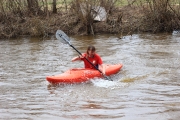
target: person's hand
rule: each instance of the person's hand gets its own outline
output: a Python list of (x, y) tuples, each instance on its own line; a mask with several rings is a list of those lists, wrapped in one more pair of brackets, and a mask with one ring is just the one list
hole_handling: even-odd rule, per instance
[(80, 57), (78, 58), (82, 59), (86, 56), (83, 54), (82, 54), (78, 56)]
[(104, 69), (102, 72), (105, 76), (106, 74), (105, 70)]

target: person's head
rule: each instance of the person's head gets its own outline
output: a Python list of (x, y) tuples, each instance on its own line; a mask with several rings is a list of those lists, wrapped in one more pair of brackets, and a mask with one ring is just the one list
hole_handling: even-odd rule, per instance
[(95, 50), (96, 50), (94, 46), (88, 46), (87, 50), (87, 54), (91, 57), (93, 57), (94, 53), (95, 55)]

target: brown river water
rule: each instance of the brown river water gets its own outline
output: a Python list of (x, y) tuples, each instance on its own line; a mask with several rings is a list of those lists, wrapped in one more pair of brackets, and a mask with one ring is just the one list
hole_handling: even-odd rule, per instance
[(93, 119), (98, 120), (153, 120), (157, 119), (162, 120), (180, 120), (180, 33), (174, 32), (171, 34), (135, 34), (131, 36), (124, 36), (121, 40), (115, 35), (78, 36), (71, 36), (71, 44), (81, 52), (85, 52), (88, 45), (93, 45), (97, 48), (97, 52), (102, 58), (104, 63), (111, 64), (122, 63), (123, 67), (118, 74), (111, 76), (112, 81), (97, 78), (85, 83), (77, 84), (70, 84), (52, 85), (46, 81), (45, 76), (60, 74), (72, 68), (84, 67), (82, 62), (71, 62), (71, 59), (75, 56), (79, 54), (68, 45), (63, 44), (53, 36), (48, 39), (29, 38), (25, 37), (13, 40), (1, 40), (0, 43), (0, 119), (4, 120), (15, 119), (40, 120), (47, 120), (51, 119), (56, 120), (69, 120), (73, 119), (80, 120), (89, 120)]

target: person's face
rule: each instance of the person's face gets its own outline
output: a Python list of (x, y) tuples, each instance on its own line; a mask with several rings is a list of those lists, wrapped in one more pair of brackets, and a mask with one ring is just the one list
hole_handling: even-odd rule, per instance
[(93, 57), (95, 53), (95, 51), (89, 50), (88, 49), (88, 53), (89, 57)]

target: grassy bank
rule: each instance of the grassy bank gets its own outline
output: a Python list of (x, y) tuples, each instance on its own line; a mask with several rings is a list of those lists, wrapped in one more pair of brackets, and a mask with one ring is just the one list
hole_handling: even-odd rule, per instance
[[(102, 33), (115, 33), (121, 36), (125, 34), (132, 34), (136, 32), (149, 32), (153, 33), (166, 32), (171, 32), (174, 30), (180, 30), (180, 2), (177, 0), (92, 0), (56, 0), (56, 10), (52, 6), (53, 0), (43, 0), (40, 2), (36, 3), (37, 1), (31, 4), (37, 4), (31, 6), (26, 2), (22, 0), (16, 0), (12, 1), (6, 0), (2, 0), (0, 7), (0, 38), (9, 38), (16, 37), (24, 35), (37, 36), (41, 36), (46, 37), (55, 33), (58, 28), (64, 31), (68, 34), (77, 34), (82, 35)], [(105, 8), (107, 12), (107, 17), (106, 21), (100, 22), (94, 22), (91, 8), (94, 6), (101, 6)], [(83, 15), (81, 11), (80, 6), (83, 2), (86, 7), (86, 15)]]

